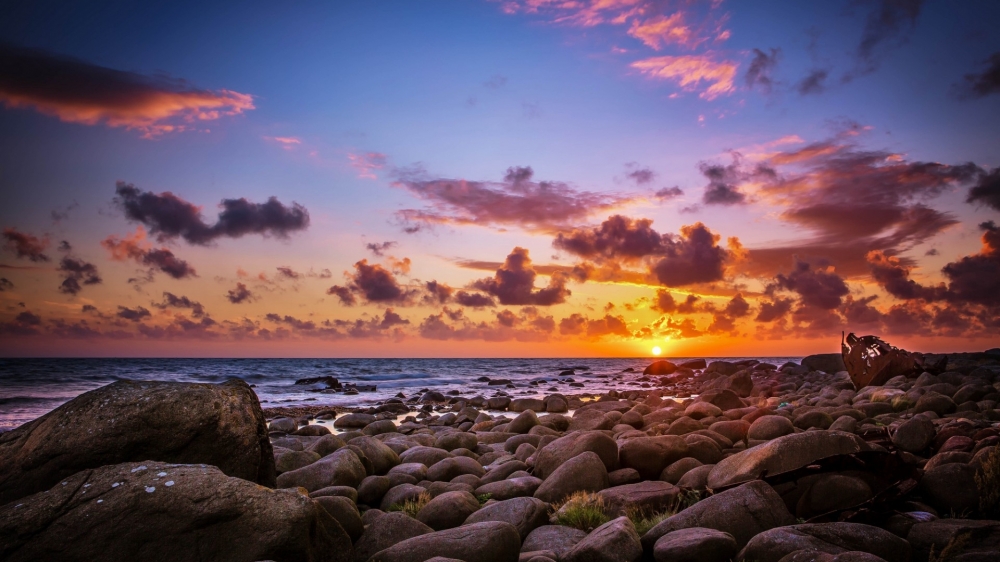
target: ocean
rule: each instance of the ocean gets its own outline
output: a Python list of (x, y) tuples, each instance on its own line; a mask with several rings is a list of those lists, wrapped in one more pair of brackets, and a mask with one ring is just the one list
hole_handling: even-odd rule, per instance
[[(424, 388), (446, 393), (455, 389), (465, 396), (491, 396), (498, 390), (504, 390), (514, 397), (535, 397), (557, 392), (565, 394), (593, 393), (637, 388), (644, 368), (656, 359), (647, 358), (469, 359), (181, 359), (168, 358), (0, 359), (0, 430), (8, 430), (39, 417), (80, 394), (120, 380), (156, 380), (211, 383), (219, 383), (231, 378), (240, 378), (252, 385), (264, 407), (304, 405), (362, 406), (387, 399), (401, 393), (407, 398), (417, 395)], [(343, 384), (375, 385), (377, 390), (354, 395), (311, 391), (315, 386), (294, 385), (297, 379), (333, 375)], [(788, 361), (800, 362), (801, 357), (729, 357), (717, 359), (733, 361), (752, 359), (780, 365)], [(483, 376), (493, 379), (508, 379), (518, 388), (510, 389), (476, 381)], [(559, 377), (560, 372), (576, 367), (573, 376)], [(585, 386), (572, 387), (570, 379)], [(669, 358), (678, 363), (689, 358)]]

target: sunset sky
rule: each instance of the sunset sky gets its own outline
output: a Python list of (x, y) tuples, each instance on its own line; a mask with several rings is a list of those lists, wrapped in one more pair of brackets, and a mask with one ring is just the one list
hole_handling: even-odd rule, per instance
[(878, 334), (897, 346), (924, 351), (971, 351), (1000, 346), (1000, 3), (995, 1), (891, 0), (797, 1), (515, 0), (276, 2), (70, 2), (17, 0), (6, 3), (0, 25), (0, 347), (2, 356), (265, 356), (286, 357), (645, 356), (658, 345), (666, 356), (793, 355), (837, 351), (842, 330)]

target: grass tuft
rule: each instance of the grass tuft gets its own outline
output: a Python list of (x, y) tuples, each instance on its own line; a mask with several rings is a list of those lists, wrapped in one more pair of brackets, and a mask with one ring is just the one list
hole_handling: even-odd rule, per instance
[(484, 504), (491, 499), (492, 495), (491, 493), (486, 493), (482, 494), (479, 494), (475, 496), (480, 505)]
[(915, 402), (905, 395), (895, 397), (890, 404), (895, 412), (901, 412), (912, 408), (915, 406)]
[(636, 506), (630, 506), (626, 508), (626, 515), (633, 524), (639, 536), (641, 537), (658, 524), (676, 513), (675, 511), (670, 509), (659, 512), (653, 512), (651, 513)]
[(418, 512), (432, 499), (429, 493), (423, 491), (416, 499), (407, 500), (400, 504), (395, 504), (389, 507), (387, 511), (399, 511), (404, 513), (413, 518), (416, 518)]
[(560, 504), (552, 506), (556, 509), (556, 518), (557, 524), (571, 527), (588, 532), (611, 520), (604, 512), (604, 502), (601, 496), (587, 492), (577, 492), (567, 497)]

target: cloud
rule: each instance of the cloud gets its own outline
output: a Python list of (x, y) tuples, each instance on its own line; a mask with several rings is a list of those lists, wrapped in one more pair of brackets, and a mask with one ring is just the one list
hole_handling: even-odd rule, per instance
[(117, 317), (136, 322), (146, 317), (150, 317), (151, 315), (150, 311), (142, 306), (138, 306), (134, 309), (129, 308), (122, 306), (118, 306)]
[(633, 162), (626, 165), (627, 171), (626, 176), (632, 180), (638, 185), (644, 185), (649, 183), (656, 177), (656, 173), (648, 167), (641, 167)]
[(502, 305), (528, 305), (549, 306), (562, 303), (572, 293), (565, 287), (568, 278), (565, 274), (555, 273), (551, 275), (550, 282), (547, 288), (535, 290), (534, 284), (537, 273), (532, 267), (528, 250), (516, 246), (507, 257), (503, 265), (496, 272), (494, 277), (481, 279), (473, 283), (473, 287), (496, 297)]
[(296, 202), (290, 207), (286, 207), (273, 196), (265, 203), (251, 203), (244, 198), (236, 199), (224, 199), (219, 205), (222, 209), (215, 224), (209, 225), (202, 220), (201, 208), (178, 197), (170, 192), (157, 194), (142, 191), (131, 184), (117, 181), (115, 203), (123, 210), (127, 219), (146, 225), (160, 242), (180, 237), (192, 244), (207, 245), (221, 237), (238, 238), (248, 234), (256, 234), (286, 238), (290, 233), (308, 228), (309, 215), (307, 210)]
[(153, 303), (153, 305), (161, 309), (165, 309), (171, 307), (175, 308), (190, 309), (193, 317), (198, 318), (202, 317), (206, 314), (203, 305), (199, 302), (190, 300), (187, 296), (177, 296), (169, 292), (163, 292), (163, 301), (160, 303)]
[(779, 287), (798, 293), (802, 304), (822, 310), (833, 310), (840, 306), (843, 298), (850, 292), (842, 277), (836, 274), (832, 267), (814, 269), (809, 263), (802, 261), (796, 261), (792, 270), (789, 275), (777, 274), (776, 280)]
[(678, 186), (672, 186), (674, 187), (663, 188), (655, 192), (654, 196), (659, 199), (663, 201), (673, 199), (678, 197), (683, 196), (684, 192)]
[(980, 98), (995, 94), (1000, 93), (1000, 52), (995, 52), (985, 62), (986, 67), (982, 72), (966, 74), (963, 81), (953, 86), (953, 92), (961, 98)]
[(122, 261), (130, 259), (142, 265), (148, 266), (165, 273), (175, 279), (183, 279), (197, 276), (196, 271), (186, 261), (176, 257), (171, 250), (164, 248), (153, 248), (145, 240), (145, 230), (140, 226), (133, 235), (120, 239), (113, 234), (101, 242), (102, 246), (109, 251), (113, 260)]
[(226, 296), (229, 301), (234, 304), (239, 304), (245, 302), (252, 302), (257, 297), (249, 290), (245, 284), (237, 282), (236, 287), (227, 291), (227, 295)]
[(536, 342), (547, 341), (555, 327), (554, 319), (550, 316), (540, 316), (533, 307), (522, 308), (520, 314), (516, 315), (506, 310), (497, 314), (492, 322), (475, 322), (465, 316), (462, 309), (453, 310), (445, 306), (440, 313), (430, 315), (424, 318), (417, 329), (420, 336), (426, 339), (441, 340), (477, 340), (498, 342), (514, 340), (524, 342)]
[(19, 258), (25, 258), (33, 262), (48, 262), (50, 258), (44, 253), (49, 244), (48, 237), (40, 239), (33, 235), (27, 233), (21, 232), (14, 228), (8, 227), (3, 230), (3, 237), (7, 248), (14, 253)]
[(14, 317), (13, 321), (0, 323), (0, 334), (7, 334), (17, 336), (28, 336), (37, 335), (41, 333), (38, 328), (43, 324), (41, 317), (29, 311), (23, 311)]
[(795, 87), (799, 94), (803, 95), (823, 93), (826, 89), (826, 81), (830, 71), (823, 69), (812, 69)]
[(668, 16), (659, 15), (643, 20), (634, 20), (627, 34), (638, 39), (647, 46), (657, 51), (670, 44), (674, 44), (692, 47), (697, 41), (694, 32), (689, 26), (685, 25), (683, 12), (676, 12)]
[(494, 300), (488, 296), (478, 293), (471, 293), (464, 291), (460, 291), (454, 296), (457, 303), (463, 306), (475, 308), (488, 307), (493, 307), (497, 305)]
[(370, 243), (366, 244), (366, 248), (374, 255), (381, 258), (384, 254), (384, 252), (398, 245), (398, 243), (394, 241), (387, 241), (379, 243)]
[(490, 79), (483, 83), (483, 86), (490, 89), (500, 89), (507, 83), (508, 79), (504, 76), (498, 74), (491, 77)]
[(753, 50), (754, 54), (744, 77), (747, 87), (752, 89), (757, 87), (766, 94), (770, 94), (774, 86), (774, 81), (772, 75), (777, 64), (781, 50), (772, 48), (768, 54), (756, 48)]
[(426, 209), (406, 209), (396, 214), (406, 225), (443, 224), (488, 226), (511, 225), (531, 230), (551, 231), (564, 224), (615, 208), (631, 201), (627, 196), (580, 191), (563, 182), (533, 181), (534, 171), (529, 167), (510, 167), (501, 182), (442, 179), (428, 179), (403, 178), (393, 184), (407, 190), (429, 204)]
[(728, 165), (714, 164), (703, 162), (699, 164), (700, 171), (710, 181), (706, 187), (702, 200), (705, 205), (722, 205), (727, 206), (748, 203), (748, 197), (739, 189), (739, 185), (751, 182), (774, 179), (777, 175), (773, 169), (762, 163), (749, 167), (744, 165), (742, 155), (736, 152), (731, 152), (732, 162)]
[(54, 209), (49, 213), (54, 223), (59, 223), (69, 218), (69, 213), (79, 207), (79, 203), (75, 200), (70, 204), (60, 208)]
[(162, 77), (154, 77), (102, 67), (81, 60), (0, 42), (0, 103), (9, 108), (30, 108), (45, 115), (56, 117), (65, 122), (89, 125), (103, 124), (110, 127), (120, 127), (141, 132), (144, 138), (153, 138), (167, 133), (194, 129), (199, 122), (213, 121), (225, 116), (237, 115), (255, 108), (252, 96), (229, 90), (207, 90), (194, 88), (186, 81)]
[(662, 253), (664, 249), (664, 236), (652, 229), (651, 219), (634, 219), (620, 215), (613, 215), (596, 228), (574, 230), (567, 233), (559, 233), (553, 242), (554, 247), (587, 259), (603, 261), (635, 261), (641, 258)]
[(426, 294), (421, 298), (425, 304), (445, 304), (451, 299), (454, 289), (446, 284), (432, 280), (425, 283), (424, 289)]
[(387, 161), (386, 155), (378, 152), (368, 152), (366, 153), (349, 153), (347, 156), (350, 162), (351, 166), (357, 170), (359, 178), (370, 179), (378, 179), (374, 171), (383, 169), (386, 165)]
[(302, 144), (301, 139), (294, 137), (274, 137), (264, 136), (263, 138), (277, 143), (285, 150), (293, 150)]
[(1000, 211), (1000, 166), (987, 173), (985, 172), (981, 175), (978, 181), (970, 190), (967, 197), (966, 202), (970, 204), (983, 204), (995, 210)]
[(296, 280), (303, 278), (303, 274), (295, 271), (289, 266), (277, 266), (276, 269), (278, 273), (278, 277), (287, 279)]
[(784, 298), (775, 298), (769, 302), (761, 302), (759, 312), (755, 318), (755, 322), (771, 322), (785, 317), (792, 308), (793, 300)]
[(710, 101), (722, 95), (729, 95), (735, 91), (734, 81), (738, 67), (737, 63), (725, 60), (717, 60), (714, 52), (701, 55), (659, 56), (633, 62), (630, 66), (649, 78), (676, 82), (682, 90), (693, 92), (698, 91), (701, 98)]
[(857, 56), (859, 60), (859, 67), (858, 72), (862, 74), (876, 71), (881, 54), (877, 51), (888, 49), (884, 45), (894, 40), (897, 45), (905, 43), (908, 34), (914, 27), (922, 7), (924, 0), (872, 0), (878, 5), (868, 15), (861, 39), (857, 49)]
[(724, 263), (731, 254), (717, 244), (720, 238), (700, 222), (693, 225), (682, 226), (679, 236), (671, 236), (667, 238), (662, 257), (652, 266), (652, 271), (661, 284), (671, 287), (675, 287), (722, 280), (724, 272)]
[[(355, 272), (346, 274), (348, 282), (346, 287), (335, 285), (327, 289), (327, 294), (338, 296), (343, 304), (348, 305), (356, 304), (356, 297), (360, 296), (366, 303), (384, 303), (409, 304), (417, 291), (406, 288), (399, 283), (393, 272), (379, 264), (369, 264), (367, 259), (362, 259), (354, 264)], [(408, 267), (408, 258), (405, 263)]]
[(286, 324), (297, 330), (304, 331), (311, 331), (316, 329), (316, 324), (312, 321), (304, 321), (288, 315), (283, 316), (273, 313), (268, 313), (265, 317), (268, 321)]
[(14, 284), (8, 279), (0, 276), (0, 292), (10, 290), (14, 288)]
[(57, 269), (63, 276), (63, 281), (59, 287), (59, 291), (66, 294), (75, 295), (79, 293), (82, 289), (82, 285), (90, 285), (103, 283), (95, 265), (73, 257), (67, 256), (62, 258)]

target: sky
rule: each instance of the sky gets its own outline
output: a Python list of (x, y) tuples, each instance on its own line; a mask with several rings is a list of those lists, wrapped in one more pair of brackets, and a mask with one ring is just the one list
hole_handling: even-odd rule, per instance
[(453, 0), (354, 2), (70, 2), (16, 0), (5, 4), (0, 43), (0, 356), (381, 357), (495, 357), (652, 356), (789, 356), (838, 351), (842, 331), (879, 335), (896, 346), (919, 351), (974, 351), (1000, 346), (1000, 40), (1000, 4), (986, 0), (849, 0), (818, 3), (630, 0)]

